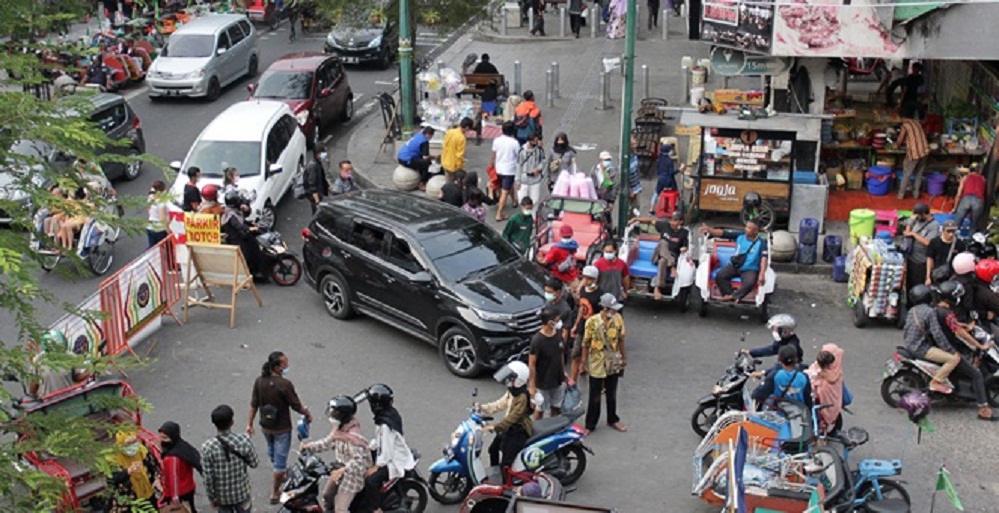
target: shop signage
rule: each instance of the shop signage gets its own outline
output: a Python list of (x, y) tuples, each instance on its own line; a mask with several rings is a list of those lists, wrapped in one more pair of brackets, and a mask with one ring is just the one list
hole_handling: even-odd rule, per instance
[(711, 52), (711, 63), (714, 73), (723, 76), (769, 76), (782, 74), (789, 69), (791, 63), (789, 58), (755, 55), (750, 55), (738, 50), (716, 46)]
[(745, 91), (738, 89), (715, 89), (713, 102), (719, 104), (731, 105), (729, 104), (756, 106), (761, 107), (764, 105), (765, 95), (762, 91)]
[(759, 181), (706, 177), (700, 179), (699, 206), (701, 211), (741, 212), (743, 197), (750, 192), (755, 192), (765, 199), (775, 199), (786, 200), (790, 194), (790, 184), (786, 182)]
[(752, 4), (734, 0), (708, 0), (703, 3), (700, 40), (719, 46), (763, 54), (770, 54), (772, 41), (773, 19), (773, 5), (764, 3)]
[(734, 169), (740, 171), (747, 171), (753, 173), (762, 172), (766, 170), (766, 164), (763, 162), (768, 159), (770, 148), (762, 145), (747, 145), (740, 142), (736, 143), (734, 142), (728, 145), (726, 153), (730, 160), (734, 160)]
[(212, 244), (221, 244), (221, 222), (219, 216), (209, 214), (191, 213), (185, 213), (184, 222), (186, 236), (186, 240), (190, 242)]

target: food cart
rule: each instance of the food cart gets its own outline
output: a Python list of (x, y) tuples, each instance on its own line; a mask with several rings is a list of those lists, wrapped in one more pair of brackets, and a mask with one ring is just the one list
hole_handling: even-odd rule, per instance
[(906, 304), (905, 283), (906, 263), (904, 255), (896, 250), (894, 245), (881, 240), (860, 242), (851, 255), (847, 303), (854, 311), (854, 325), (859, 328), (866, 326), (870, 319), (886, 319), (894, 322), (899, 329), (904, 325), (906, 314)]

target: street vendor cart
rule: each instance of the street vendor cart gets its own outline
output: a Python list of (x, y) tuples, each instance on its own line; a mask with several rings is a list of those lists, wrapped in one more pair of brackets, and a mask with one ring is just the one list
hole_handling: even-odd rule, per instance
[(902, 328), (906, 318), (906, 290), (905, 285), (906, 263), (904, 255), (896, 250), (895, 246), (880, 239), (859, 244), (852, 253), (848, 285), (848, 294), (847, 303), (854, 311), (854, 325), (859, 328), (866, 326), (871, 319), (885, 319), (895, 322), (897, 327)]

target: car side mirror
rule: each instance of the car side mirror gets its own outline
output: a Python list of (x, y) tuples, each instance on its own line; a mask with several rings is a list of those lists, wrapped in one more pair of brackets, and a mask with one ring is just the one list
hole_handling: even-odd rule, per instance
[(429, 272), (425, 271), (419, 271), (411, 276), (410, 280), (412, 283), (423, 284), (428, 284), (432, 283), (432, 278)]
[(179, 171), (181, 170), (182, 162), (178, 160), (174, 160), (169, 163), (169, 167), (174, 170)]
[(218, 48), (216, 52), (216, 54), (220, 56), (226, 53), (228, 49), (224, 48)]
[(273, 175), (275, 175), (280, 173), (284, 170), (280, 164), (270, 164), (268, 168), (268, 176)]
[(255, 91), (257, 87), (257, 84), (253, 83), (254, 84), (249, 84), (247, 85), (247, 89), (250, 94), (253, 94)]
[(330, 88), (323, 88), (319, 93), (319, 98), (324, 98), (329, 97), (332, 93), (332, 89)]

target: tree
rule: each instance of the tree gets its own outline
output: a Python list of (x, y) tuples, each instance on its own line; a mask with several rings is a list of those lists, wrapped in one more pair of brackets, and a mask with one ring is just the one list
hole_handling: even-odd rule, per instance
[[(54, 353), (36, 354), (37, 345), (28, 341), (39, 341), (46, 328), (35, 316), (38, 302), (59, 303), (54, 294), (41, 288), (36, 278), (42, 258), (31, 247), (31, 238), (37, 232), (31, 215), (39, 209), (54, 209), (95, 218), (134, 234), (144, 229), (142, 218), (122, 219), (109, 211), (110, 201), (100, 196), (87, 178), (65, 162), (77, 157), (98, 163), (123, 159), (100, 154), (111, 141), (79, 113), (86, 112), (87, 99), (74, 96), (57, 101), (43, 100), (31, 92), (47, 83), (51, 70), (36, 55), (45, 49), (48, 33), (82, 17), (89, 2), (62, 0), (5, 0), (0, 3), (0, 41), (4, 41), (0, 57), (0, 115), (4, 121), (0, 134), (0, 210), (12, 217), (11, 226), (0, 229), (0, 315), (16, 329), (16, 337), (0, 340), (0, 374), (4, 381), (26, 384), (40, 379), (40, 369), (49, 368), (64, 372), (82, 368), (99, 373), (108, 371), (112, 363), (107, 357), (88, 357)], [(0, 387), (0, 427), (6, 435), (0, 437), (0, 511), (55, 511), (65, 490), (64, 482), (26, 464), (23, 456), (29, 452), (41, 452), (68, 459), (104, 473), (110, 470), (105, 455), (107, 445), (94, 441), (94, 433), (104, 429), (112, 433), (122, 428), (86, 418), (40, 415), (22, 416), (15, 407), (21, 397), (14, 386)], [(55, 195), (51, 185), (66, 191), (85, 190), (94, 196), (86, 202), (73, 202)], [(106, 406), (133, 408), (142, 405), (141, 400), (110, 401)], [(137, 206), (145, 204), (146, 198), (118, 198), (118, 204)], [(74, 311), (73, 305), (61, 304), (62, 309)], [(63, 164), (50, 157), (64, 155)], [(76, 272), (85, 272), (77, 259)], [(75, 312), (87, 315), (101, 315), (97, 312)]]

